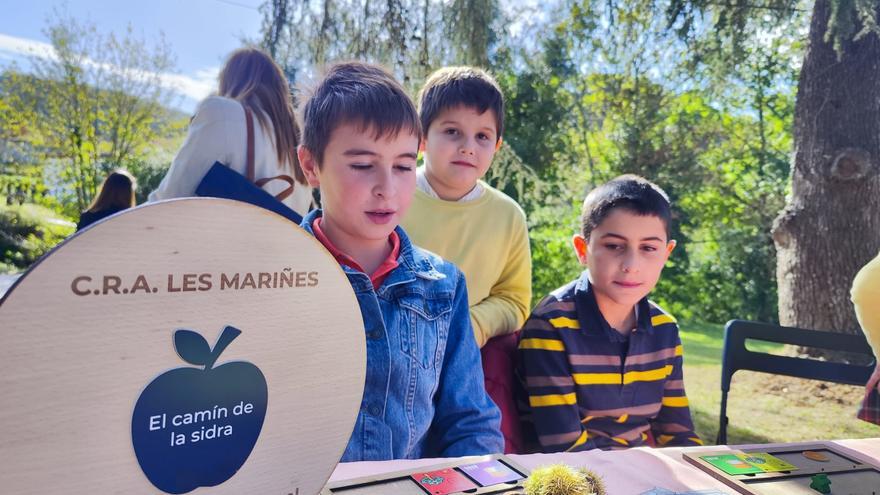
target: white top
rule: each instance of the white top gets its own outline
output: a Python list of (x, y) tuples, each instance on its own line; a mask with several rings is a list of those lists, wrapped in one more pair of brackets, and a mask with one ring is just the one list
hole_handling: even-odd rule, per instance
[[(441, 199), (427, 179), (424, 166), (417, 169), (417, 188), (430, 197), (436, 199)], [(478, 181), (473, 189), (464, 196), (455, 202), (463, 203), (470, 202), (480, 198), (483, 195), (484, 188)]]
[[(149, 195), (150, 202), (166, 199), (193, 196), (196, 188), (212, 165), (219, 161), (241, 174), (246, 175), (246, 147), (247, 135), (244, 109), (237, 100), (213, 95), (200, 103), (190, 124), (186, 139), (174, 158), (170, 168), (156, 190)], [(274, 142), (274, 130), (267, 131), (254, 116), (254, 149), (255, 180), (282, 174), (295, 176), (285, 162), (279, 164)], [(312, 199), (310, 187), (297, 182), (293, 193), (282, 202), (303, 216), (308, 212)], [(265, 184), (264, 189), (274, 195), (283, 191), (288, 185), (286, 181), (276, 180)]]

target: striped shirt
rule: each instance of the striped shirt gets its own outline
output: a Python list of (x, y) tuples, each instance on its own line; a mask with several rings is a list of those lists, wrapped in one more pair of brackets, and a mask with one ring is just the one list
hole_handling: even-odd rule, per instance
[(644, 297), (636, 306), (637, 326), (627, 337), (614, 330), (601, 315), (585, 271), (578, 279), (556, 290), (538, 304), (522, 329), (518, 351), (518, 373), (523, 393), (520, 402), (527, 433), (532, 425), (541, 451), (547, 452), (626, 448), (645, 445), (650, 430), (658, 446), (702, 445), (695, 433), (683, 384), (682, 363), (682, 348), (675, 319)]

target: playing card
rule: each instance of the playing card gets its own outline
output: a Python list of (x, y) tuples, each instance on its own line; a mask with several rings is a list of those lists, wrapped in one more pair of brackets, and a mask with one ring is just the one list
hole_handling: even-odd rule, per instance
[(744, 455), (740, 455), (739, 457), (750, 464), (759, 468), (765, 472), (792, 471), (797, 470), (797, 467), (781, 459), (766, 453), (755, 453), (751, 452)]
[(761, 473), (761, 469), (745, 461), (739, 456), (735, 454), (722, 454), (720, 455), (701, 456), (702, 459), (720, 469), (727, 474), (735, 475)]
[(482, 486), (489, 486), (501, 483), (516, 481), (524, 477), (506, 465), (497, 460), (492, 460), (478, 463), (459, 466), (459, 469), (472, 479)]
[(476, 484), (459, 472), (450, 467), (446, 469), (420, 473), (414, 473), (411, 477), (424, 489), (431, 495), (445, 495), (470, 489), (477, 488)]

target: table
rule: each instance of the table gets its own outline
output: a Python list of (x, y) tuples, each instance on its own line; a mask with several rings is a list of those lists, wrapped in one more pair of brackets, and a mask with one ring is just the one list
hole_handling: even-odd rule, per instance
[[(730, 446), (714, 446), (679, 448), (655, 448), (642, 447), (620, 451), (592, 451), (576, 453), (513, 455), (508, 456), (524, 467), (531, 469), (547, 464), (562, 463), (578, 467), (587, 467), (602, 476), (609, 493), (616, 495), (636, 495), (655, 487), (660, 487), (677, 491), (715, 489), (734, 495), (734, 491), (684, 460), (682, 452), (717, 451), (731, 449), (748, 449), (815, 444), (819, 441), (794, 443)], [(449, 459), (422, 459), (414, 460), (371, 462), (339, 463), (329, 481), (339, 481), (442, 463)], [(867, 463), (880, 467), (880, 438), (827, 441), (823, 442)]]

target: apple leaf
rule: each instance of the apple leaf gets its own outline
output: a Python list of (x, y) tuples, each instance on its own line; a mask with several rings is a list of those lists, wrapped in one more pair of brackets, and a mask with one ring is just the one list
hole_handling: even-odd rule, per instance
[(190, 330), (181, 329), (174, 332), (174, 345), (179, 356), (184, 360), (192, 364), (199, 365), (205, 365), (212, 360), (211, 349), (206, 340), (197, 332)]
[(211, 357), (209, 361), (205, 363), (205, 371), (210, 370), (214, 365), (216, 361), (230, 343), (242, 333), (241, 330), (229, 325), (227, 325), (223, 330), (211, 353)]

